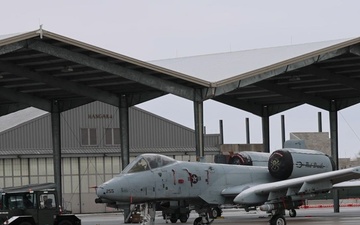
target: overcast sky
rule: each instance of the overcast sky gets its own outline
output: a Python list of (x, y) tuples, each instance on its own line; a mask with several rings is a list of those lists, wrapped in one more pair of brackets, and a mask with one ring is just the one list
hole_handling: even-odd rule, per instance
[[(145, 61), (242, 50), (295, 44), (360, 36), (360, 30), (358, 26), (360, 1), (352, 0), (343, 1), (325, 0), (302, 0), (295, 1), (283, 0), (279, 1), (275, 0), (226, 0), (210, 1), (198, 0), (160, 1), (78, 0), (74, 1), (66, 0), (57, 1), (39, 0), (3, 1), (0, 16), (0, 35), (35, 30), (42, 24), (44, 29), (49, 31)], [(204, 116), (207, 133), (219, 133), (219, 119), (224, 120), (225, 143), (245, 143), (245, 118), (250, 118), (251, 143), (262, 143), (261, 128), (261, 119), (251, 114), (210, 100), (204, 103)], [(317, 132), (317, 112), (322, 111), (323, 131), (329, 131), (328, 113), (311, 106), (302, 106), (270, 117), (271, 135), (270, 146), (272, 151), (281, 148), (280, 116), (285, 114), (286, 126), (286, 137), (289, 138), (289, 132)], [(360, 122), (359, 118), (360, 106), (355, 106), (339, 112), (339, 155), (343, 157), (354, 157), (360, 150)], [(173, 96), (166, 96), (138, 106), (192, 128), (194, 123), (192, 102)]]

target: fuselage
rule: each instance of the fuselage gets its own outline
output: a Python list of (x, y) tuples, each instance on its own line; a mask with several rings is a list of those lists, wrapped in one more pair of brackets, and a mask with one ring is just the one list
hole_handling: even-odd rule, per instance
[[(268, 172), (268, 168), (264, 167), (218, 164), (194, 162), (187, 162), (171, 160), (164, 165), (160, 166), (151, 166), (150, 160), (144, 160), (141, 166), (148, 166), (140, 170), (134, 168), (137, 166), (136, 162), (128, 166), (134, 169), (125, 168), (123, 172), (119, 175), (99, 186), (97, 190), (98, 197), (105, 200), (110, 200), (119, 203), (140, 203), (152, 201), (173, 200), (204, 201), (209, 204), (231, 204), (234, 197), (231, 191), (227, 194), (226, 190), (232, 188), (245, 189), (253, 185), (275, 181)], [(144, 161), (150, 165), (144, 165)]]

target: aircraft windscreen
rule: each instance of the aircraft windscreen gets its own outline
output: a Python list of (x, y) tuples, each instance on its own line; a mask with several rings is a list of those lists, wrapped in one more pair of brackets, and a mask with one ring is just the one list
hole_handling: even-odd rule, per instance
[(124, 169), (122, 173), (134, 173), (148, 170), (168, 165), (175, 162), (175, 160), (169, 157), (163, 155), (149, 154), (144, 154), (138, 157), (133, 161)]

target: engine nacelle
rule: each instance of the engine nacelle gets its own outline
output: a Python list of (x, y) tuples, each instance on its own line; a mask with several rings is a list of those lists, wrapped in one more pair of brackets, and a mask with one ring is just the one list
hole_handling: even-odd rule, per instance
[(297, 149), (287, 148), (274, 151), (271, 155), (268, 162), (268, 169), (271, 175), (275, 178), (282, 180), (316, 174), (335, 170), (335, 164), (333, 160), (327, 155), (319, 151), (313, 150)]
[(270, 153), (259, 152), (249, 151), (242, 151), (244, 152), (235, 153), (229, 160), (229, 164), (243, 165), (254, 166), (267, 166), (270, 155)]

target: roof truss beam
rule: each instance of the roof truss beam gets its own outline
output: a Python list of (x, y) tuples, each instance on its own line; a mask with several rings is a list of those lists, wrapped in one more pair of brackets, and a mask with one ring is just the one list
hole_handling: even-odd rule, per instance
[(338, 110), (344, 109), (346, 108), (354, 105), (360, 103), (360, 97), (356, 97), (358, 98), (354, 98), (340, 99), (341, 100), (337, 99), (336, 102), (336, 106)]
[(341, 75), (336, 74), (331, 72), (328, 70), (320, 68), (314, 65), (310, 65), (310, 66), (302, 68), (302, 71), (305, 71), (314, 75), (335, 83), (338, 83), (348, 87), (353, 88), (360, 91), (360, 82), (357, 80)]
[(159, 91), (157, 92), (145, 92), (147, 93), (142, 92), (138, 94), (125, 95), (127, 96), (127, 102), (129, 106), (133, 106), (150, 100), (160, 97), (167, 94), (167, 93)]
[(276, 114), (287, 110), (298, 106), (304, 104), (302, 103), (296, 103), (282, 104), (266, 105), (266, 106), (242, 100), (238, 100), (238, 99), (227, 96), (228, 97), (222, 96), (218, 96), (213, 99), (214, 100), (234, 107), (254, 114), (261, 117), (264, 116), (264, 107), (268, 108), (267, 109), (267, 116), (271, 116)]
[(80, 53), (78, 53), (43, 42), (39, 41), (29, 43), (28, 47), (31, 49), (74, 62), (93, 68), (100, 70), (122, 77), (142, 84), (153, 88), (185, 98), (191, 100), (201, 99), (201, 96), (196, 95), (193, 88), (187, 87), (170, 81), (164, 80), (154, 76), (146, 74), (117, 65), (98, 59), (90, 57)]
[(40, 109), (50, 112), (51, 110), (51, 102), (47, 100), (33, 96), (19, 92), (15, 91), (11, 89), (0, 87), (0, 97), (11, 100), (12, 101), (21, 103), (33, 106)]
[(350, 49), (350, 53), (351, 53), (355, 55), (360, 56), (360, 45), (353, 45), (355, 46), (351, 46)]
[(86, 98), (72, 99), (62, 100), (58, 100), (59, 111), (61, 112), (66, 111), (71, 109), (76, 108), (81, 106), (95, 101), (94, 99), (88, 98), (84, 97)]
[(0, 116), (6, 115), (16, 111), (24, 109), (30, 107), (30, 105), (22, 103), (9, 103), (11, 104), (6, 104), (0, 105)]
[(304, 103), (290, 103), (286, 104), (281, 104), (269, 105), (267, 106), (268, 110), (268, 116), (271, 116), (276, 114), (293, 108), (299, 106), (303, 104)]
[(19, 42), (18, 42), (2, 46), (0, 46), (0, 55), (2, 55), (16, 51), (25, 47), (27, 43), (25, 42), (27, 41), (21, 41)]
[(253, 113), (254, 114), (260, 116), (262, 115), (262, 106), (260, 105), (245, 101), (241, 100), (227, 96), (218, 96), (212, 99), (228, 105), (229, 105), (242, 110)]
[(111, 93), (87, 86), (73, 82), (64, 80), (50, 75), (49, 74), (34, 72), (26, 68), (4, 61), (0, 61), (0, 69), (16, 75), (22, 77), (26, 77), (30, 79), (34, 80), (50, 85), (50, 86), (60, 88), (73, 93), (92, 98), (92, 99), (101, 101), (111, 105), (118, 106), (119, 102), (119, 98), (115, 95)]
[(327, 110), (328, 110), (330, 105), (329, 101), (326, 100), (315, 96), (311, 96), (304, 93), (300, 91), (296, 91), (288, 88), (287, 87), (278, 85), (268, 81), (264, 81), (260, 82), (255, 84), (255, 85), (264, 89), (268, 90), (272, 92), (277, 93), (283, 96), (287, 96), (301, 103), (307, 103), (314, 106)]

